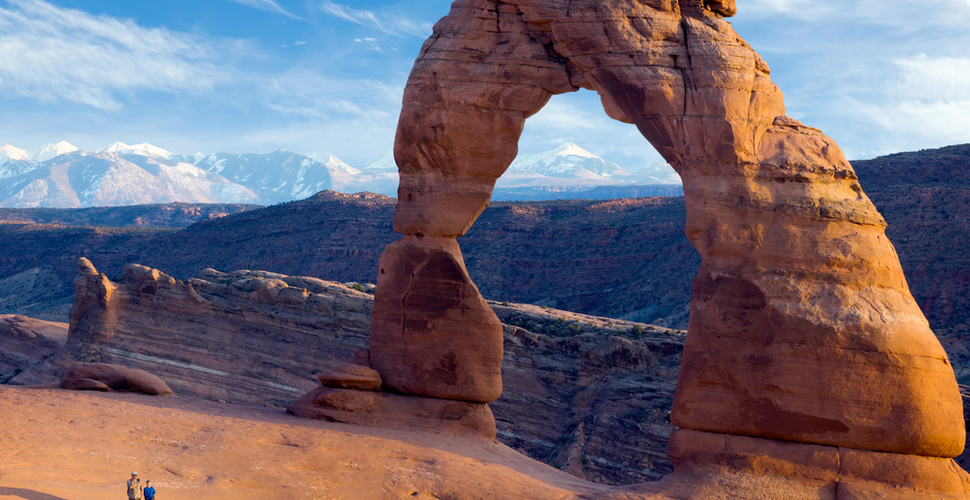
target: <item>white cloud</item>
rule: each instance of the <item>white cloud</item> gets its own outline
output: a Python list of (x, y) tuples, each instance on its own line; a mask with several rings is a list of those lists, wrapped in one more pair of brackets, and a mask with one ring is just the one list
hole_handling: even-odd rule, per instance
[(429, 36), (432, 30), (432, 23), (415, 21), (401, 15), (397, 15), (384, 12), (377, 13), (369, 10), (359, 10), (325, 0), (320, 7), (323, 12), (351, 22), (375, 29), (391, 35), (398, 36), (406, 34), (423, 38)]
[(852, 20), (863, 23), (904, 28), (925, 27), (931, 25), (962, 26), (970, 10), (970, 0), (921, 0), (917, 2), (910, 0), (855, 0), (848, 2), (841, 0), (751, 0), (746, 4), (739, 4), (739, 15), (761, 16), (782, 15), (808, 21), (825, 21)]
[(302, 19), (297, 16), (287, 11), (280, 6), (273, 0), (230, 0), (230, 1), (247, 6), (268, 12), (280, 14), (296, 19)]
[(970, 140), (970, 85), (970, 58), (941, 57), (931, 58), (923, 53), (913, 57), (894, 59), (900, 77), (886, 84), (886, 102), (882, 104), (856, 102), (856, 108), (887, 130), (908, 138), (917, 138), (923, 141), (936, 141), (937, 145), (943, 145)]
[(0, 8), (0, 86), (0, 92), (14, 94), (49, 102), (64, 100), (79, 102), (101, 109), (119, 109), (122, 105), (117, 98), (117, 94), (140, 90), (203, 92), (212, 90), (217, 84), (231, 79), (228, 71), (216, 64), (217, 53), (225, 49), (197, 36), (171, 32), (163, 28), (151, 29), (139, 27), (132, 21), (88, 14), (80, 11), (60, 8), (39, 0), (8, 0), (8, 8)]
[(850, 159), (868, 158), (889, 153), (970, 142), (970, 117), (967, 113), (970, 72), (966, 49), (970, 44), (970, 31), (965, 28), (965, 20), (970, 17), (970, 0), (859, 0), (851, 2), (828, 0), (752, 0), (739, 4), (739, 13), (732, 23), (773, 68), (772, 78), (785, 93), (788, 114), (821, 129), (837, 141)]
[(970, 100), (970, 58), (940, 57), (932, 58), (923, 53), (914, 57), (894, 59), (894, 63), (901, 69), (902, 76), (893, 86), (898, 94), (913, 99), (945, 101), (964, 100)]

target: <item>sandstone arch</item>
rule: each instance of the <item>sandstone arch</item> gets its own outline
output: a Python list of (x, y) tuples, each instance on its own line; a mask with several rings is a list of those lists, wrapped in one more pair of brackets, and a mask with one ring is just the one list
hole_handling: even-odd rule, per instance
[(836, 144), (820, 131), (786, 117), (782, 94), (770, 80), (768, 67), (722, 18), (735, 14), (733, 0), (457, 0), (424, 45), (408, 81), (394, 149), (401, 176), (394, 228), (405, 237), (387, 248), (382, 258), (372, 325), (371, 362), (391, 389), (408, 394), (485, 403), (501, 395), (501, 328), (466, 272), (456, 238), (465, 233), (488, 203), (494, 183), (515, 157), (523, 123), (555, 94), (586, 88), (599, 92), (609, 116), (635, 125), (683, 178), (688, 215), (686, 234), (703, 258), (692, 292), (690, 326), (672, 419), (682, 429), (935, 457), (954, 457), (962, 450), (965, 436), (961, 400), (948, 359), (911, 296), (892, 245), (884, 235), (885, 222), (862, 191), (853, 170)]

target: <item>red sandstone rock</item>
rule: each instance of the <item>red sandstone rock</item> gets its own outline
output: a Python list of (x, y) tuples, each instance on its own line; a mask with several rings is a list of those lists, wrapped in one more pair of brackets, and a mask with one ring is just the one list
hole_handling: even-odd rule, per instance
[[(352, 357), (357, 365), (370, 366), (368, 343), (373, 296), (334, 282), (258, 271), (220, 272), (210, 269), (182, 283), (159, 280), (164, 272), (140, 272), (113, 284), (111, 312), (115, 320), (110, 338), (91, 344), (74, 343), (74, 349), (18, 375), (15, 380), (30, 384), (59, 384), (76, 357), (98, 356), (102, 361), (137, 368), (159, 375), (179, 395), (240, 404), (283, 406), (318, 386), (318, 369), (329, 369)], [(683, 336), (682, 332), (606, 318), (600, 318), (527, 305), (491, 303), (498, 317), (545, 334), (510, 326), (504, 327), (503, 397), (488, 405), (498, 420), (503, 443), (550, 464), (557, 463), (572, 474), (600, 482), (625, 484), (658, 479), (674, 469), (665, 454), (670, 428), (667, 410), (674, 392)], [(306, 303), (264, 302), (271, 294), (254, 294), (244, 289), (258, 274), (269, 287), (275, 279), (309, 294)], [(100, 315), (88, 314), (77, 325), (76, 338), (91, 338), (90, 331), (102, 324)], [(635, 430), (627, 425), (632, 415), (638, 420)], [(635, 398), (627, 397), (632, 390), (640, 392)]]
[(340, 411), (368, 413), (372, 410), (375, 404), (374, 396), (365, 390), (351, 390), (333, 389), (331, 390), (319, 392), (313, 403), (315, 405), (329, 407)]
[(320, 373), (317, 378), (324, 387), (354, 389), (364, 391), (376, 391), (381, 389), (382, 381), (380, 374), (371, 368), (355, 364), (344, 364), (336, 367), (330, 370)]
[(367, 367), (370, 367), (370, 353), (369, 349), (359, 349), (353, 353), (353, 357), (351, 361), (354, 364)]
[(501, 323), (482, 297), (468, 275), (458, 245), (453, 238), (407, 236), (387, 248), (381, 258), (377, 290), (375, 295), (370, 342), (370, 364), (382, 375), (385, 386), (403, 393), (429, 397), (486, 403), (498, 398), (502, 393), (501, 368), (503, 339)]
[[(28, 378), (23, 373), (43, 364), (63, 348), (67, 340), (68, 324), (38, 320), (20, 315), (0, 315), (0, 384), (17, 383)], [(34, 384), (59, 381), (58, 377), (54, 380), (29, 380), (25, 382)]]
[(105, 392), (109, 391), (110, 387), (104, 383), (99, 381), (87, 378), (75, 378), (71, 379), (65, 379), (61, 384), (61, 388), (72, 390), (93, 390)]
[[(786, 116), (782, 94), (769, 78), (769, 67), (721, 16), (735, 13), (733, 1), (704, 0), (617, 2), (598, 0), (458, 0), (425, 44), (409, 77), (395, 144), (400, 181), (394, 229), (407, 237), (384, 251), (373, 319), (372, 362), (391, 387), (410, 393), (487, 402), (470, 374), (496, 372), (499, 361), (474, 353), (471, 343), (493, 338), (488, 320), (472, 304), (474, 285), (465, 277), (455, 238), (465, 233), (486, 205), (495, 181), (513, 160), (525, 119), (540, 109), (551, 95), (586, 88), (599, 92), (608, 115), (635, 126), (683, 177), (687, 210), (687, 235), (703, 259), (693, 290), (690, 330), (672, 419), (683, 428), (936, 457), (955, 457), (963, 447), (964, 433), (960, 395), (948, 360), (909, 293), (896, 254), (884, 234), (885, 223), (861, 189), (851, 166), (831, 138)], [(411, 301), (420, 272), (424, 296)], [(410, 356), (411, 345), (422, 355)], [(433, 321), (447, 316), (447, 325)]]
[[(878, 498), (912, 500), (928, 498), (954, 500), (967, 498), (964, 485), (970, 484), (970, 476), (949, 459), (887, 453), (696, 431), (678, 430), (672, 434), (668, 452), (677, 466), (675, 472), (660, 482), (630, 488), (631, 493), (608, 495), (609, 499), (658, 498), (696, 499), (719, 498), (740, 498), (759, 499), (796, 498), (838, 500), (856, 500)], [(663, 494), (653, 497), (646, 492)]]
[[(316, 386), (315, 369), (330, 369), (367, 344), (372, 296), (335, 283), (307, 277), (293, 277), (262, 271), (241, 270), (226, 274), (208, 268), (200, 273), (205, 279), (193, 278), (180, 282), (158, 270), (135, 264), (127, 266), (119, 282), (106, 281), (87, 260), (75, 282), (83, 285), (74, 305), (73, 327), (67, 360), (72, 365), (72, 357), (139, 368), (160, 376), (179, 394), (237, 403), (283, 406)], [(59, 366), (46, 366), (20, 375), (40, 380)], [(63, 379), (62, 371), (55, 381)]]
[(375, 392), (319, 387), (304, 395), (287, 407), (287, 411), (299, 417), (397, 429), (421, 430), (440, 434), (470, 436), (494, 440), (496, 436), (495, 420), (487, 404)]
[(169, 395), (174, 393), (162, 379), (143, 370), (133, 369), (124, 366), (101, 363), (79, 363), (70, 368), (61, 386), (68, 389), (89, 389), (96, 388), (100, 390), (99, 386), (92, 387), (91, 382), (98, 382), (109, 388), (141, 393), (151, 395)]

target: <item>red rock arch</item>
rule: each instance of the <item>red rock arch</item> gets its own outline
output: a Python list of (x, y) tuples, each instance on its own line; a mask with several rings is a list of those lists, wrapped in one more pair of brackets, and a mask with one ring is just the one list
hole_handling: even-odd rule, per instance
[(401, 177), (394, 229), (405, 237), (387, 248), (382, 258), (372, 325), (371, 360), (389, 387), (408, 394), (489, 403), (501, 394), (502, 328), (468, 276), (457, 241), (486, 207), (495, 182), (514, 158), (525, 120), (540, 109), (552, 95), (587, 88), (599, 93), (609, 116), (635, 125), (682, 177), (687, 206), (687, 236), (703, 258), (692, 292), (690, 325), (672, 419), (680, 428), (945, 458), (959, 455), (965, 438), (960, 397), (948, 359), (911, 296), (892, 245), (884, 235), (885, 222), (862, 191), (853, 170), (836, 144), (818, 130), (786, 117), (782, 94), (770, 80), (768, 66), (722, 18), (735, 12), (732, 0), (457, 0), (421, 50), (408, 81), (394, 149)]

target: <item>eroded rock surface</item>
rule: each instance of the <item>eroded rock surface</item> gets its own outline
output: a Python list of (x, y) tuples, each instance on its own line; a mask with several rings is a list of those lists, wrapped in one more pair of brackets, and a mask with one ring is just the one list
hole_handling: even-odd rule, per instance
[(42, 363), (56, 353), (66, 344), (68, 324), (38, 320), (20, 315), (0, 315), (0, 384), (5, 384), (27, 370)]
[[(59, 383), (76, 357), (83, 360), (122, 364), (159, 375), (179, 395), (238, 403), (286, 405), (309, 391), (321, 392), (322, 386), (369, 378), (370, 384), (353, 389), (374, 389), (369, 353), (366, 349), (373, 297), (336, 283), (260, 271), (204, 272), (202, 277), (181, 283), (168, 280), (163, 272), (137, 265), (111, 286), (115, 300), (106, 302), (114, 309), (110, 334), (91, 334), (103, 326), (104, 309), (91, 309), (78, 320), (70, 350), (58, 364), (44, 363), (18, 376), (33, 383)], [(658, 479), (674, 469), (665, 452), (671, 429), (669, 414), (685, 332), (643, 324), (577, 314), (529, 305), (492, 302), (488, 304), (502, 321), (504, 394), (490, 405), (500, 441), (531, 457), (596, 483), (627, 484)], [(347, 421), (355, 412), (336, 413), (333, 405), (367, 409), (366, 398), (344, 396), (345, 402), (333, 396), (328, 419)], [(78, 275), (103, 284), (99, 274), (84, 264)], [(100, 305), (100, 297), (81, 295), (78, 300)], [(411, 410), (427, 404), (442, 411), (433, 401), (411, 404)], [(305, 408), (320, 413), (315, 396)], [(288, 283), (299, 290), (283, 293), (280, 283)], [(372, 401), (387, 403), (373, 392), (369, 391)], [(343, 365), (352, 359), (358, 368)]]
[(77, 292), (72, 310), (70, 339), (67, 345), (72, 358), (85, 361), (120, 364), (149, 371), (162, 377), (176, 393), (216, 400), (283, 406), (316, 386), (315, 372), (333, 368), (352, 358), (354, 352), (367, 345), (369, 317), (372, 305), (371, 296), (334, 282), (248, 270), (224, 273), (208, 269), (199, 277), (180, 282), (158, 270), (134, 264), (127, 266), (121, 279), (114, 283), (96, 270), (86, 258), (81, 260), (75, 284)]
[(144, 370), (130, 368), (125, 366), (102, 363), (77, 363), (70, 368), (61, 384), (62, 388), (74, 390), (93, 390), (106, 391), (110, 389), (141, 393), (149, 395), (170, 395), (174, 393), (161, 378)]
[(370, 364), (379, 371), (388, 387), (407, 394), (484, 403), (497, 399), (502, 393), (501, 361), (502, 357), (502, 326), (469, 277), (457, 242), (452, 238), (409, 236), (390, 245), (381, 259), (370, 340)]
[[(435, 392), (478, 402), (478, 390), (458, 373), (485, 361), (469, 349), (479, 332), (492, 339), (479, 314), (469, 314), (457, 303), (413, 297), (409, 284), (419, 272), (408, 256), (447, 246), (450, 259), (422, 260), (421, 275), (435, 277), (462, 266), (454, 238), (463, 235), (486, 207), (495, 182), (513, 160), (526, 118), (538, 111), (552, 95), (585, 88), (598, 92), (610, 117), (635, 125), (682, 177), (687, 209), (686, 234), (703, 259), (692, 289), (690, 326), (672, 416), (673, 423), (686, 430), (774, 439), (860, 451), (842, 454), (841, 472), (866, 465), (872, 451), (898, 453), (898, 465), (874, 465), (864, 477), (915, 492), (923, 486), (896, 481), (893, 466), (916, 471), (915, 457), (950, 458), (962, 452), (965, 433), (960, 395), (948, 358), (910, 294), (895, 251), (885, 235), (886, 223), (862, 190), (853, 169), (831, 137), (786, 116), (782, 93), (770, 80), (768, 64), (722, 19), (737, 12), (733, 1), (459, 0), (438, 24), (417, 58), (407, 85), (394, 149), (401, 176), (393, 228), (411, 243), (389, 245), (381, 259), (377, 299), (390, 307), (375, 307), (372, 339), (395, 339), (371, 344), (372, 360), (428, 345), (470, 346), (457, 364), (455, 350), (425, 351), (420, 362), (401, 360), (385, 378), (410, 377), (418, 367), (451, 367), (451, 380), (441, 372), (414, 387), (447, 381), (455, 386)], [(438, 283), (422, 283), (421, 289), (444, 289), (452, 279), (442, 277)], [(474, 286), (461, 279), (463, 305)], [(449, 317), (447, 329), (429, 320)]]

